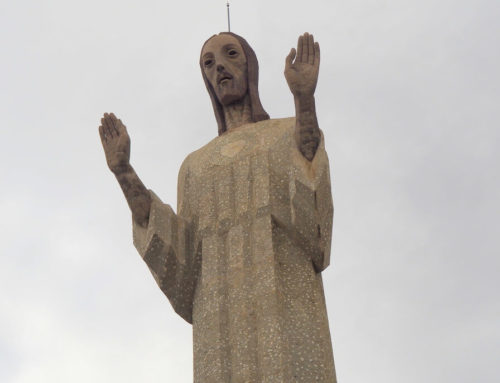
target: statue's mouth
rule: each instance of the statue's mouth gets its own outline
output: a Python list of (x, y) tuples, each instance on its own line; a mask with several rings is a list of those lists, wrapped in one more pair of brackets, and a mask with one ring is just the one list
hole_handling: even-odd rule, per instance
[(232, 76), (228, 74), (223, 74), (218, 77), (217, 82), (219, 84), (223, 84), (232, 79)]

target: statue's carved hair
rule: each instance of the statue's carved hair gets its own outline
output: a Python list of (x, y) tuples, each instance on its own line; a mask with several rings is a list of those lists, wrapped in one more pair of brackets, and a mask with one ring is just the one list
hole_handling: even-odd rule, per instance
[[(255, 122), (271, 118), (269, 116), (263, 108), (259, 98), (258, 87), (258, 62), (255, 53), (246, 40), (240, 36), (230, 32), (222, 32), (218, 35), (224, 34), (230, 35), (237, 39), (240, 44), (247, 59), (247, 68), (248, 92), (250, 97), (251, 113), (252, 121)], [(200, 66), (203, 78), (211, 99), (218, 126), (219, 135), (223, 134), (227, 129), (222, 106), (217, 98), (215, 92), (205, 74), (201, 54), (200, 57)], [(203, 46), (202, 51), (208, 41), (217, 35), (214, 35), (207, 40)]]

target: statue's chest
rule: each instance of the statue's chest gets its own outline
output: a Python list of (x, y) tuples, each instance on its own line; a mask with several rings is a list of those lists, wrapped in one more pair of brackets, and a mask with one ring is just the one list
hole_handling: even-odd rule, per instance
[(199, 229), (212, 231), (215, 227), (218, 232), (224, 231), (238, 223), (269, 213), (273, 202), (278, 195), (287, 194), (288, 184), (290, 144), (289, 139), (282, 131), (274, 134), (249, 134), (252, 132), (224, 137), (203, 154), (203, 159), (195, 176), (196, 191), (195, 196), (199, 219)]

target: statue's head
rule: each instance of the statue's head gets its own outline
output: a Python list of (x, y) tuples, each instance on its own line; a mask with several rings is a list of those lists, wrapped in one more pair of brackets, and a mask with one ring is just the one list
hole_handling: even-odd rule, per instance
[(258, 62), (254, 52), (245, 39), (233, 33), (223, 32), (213, 36), (205, 42), (200, 55), (200, 65), (203, 77), (212, 102), (218, 125), (219, 135), (226, 131), (226, 126), (223, 109), (225, 106), (241, 102), (248, 96), (250, 101), (253, 122), (269, 119), (269, 116), (262, 107), (258, 92)]

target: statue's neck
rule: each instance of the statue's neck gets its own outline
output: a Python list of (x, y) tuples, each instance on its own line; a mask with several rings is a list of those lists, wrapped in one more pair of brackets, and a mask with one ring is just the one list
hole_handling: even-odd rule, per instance
[(226, 131), (230, 131), (235, 129), (241, 126), (252, 122), (252, 118), (250, 98), (248, 94), (242, 100), (236, 103), (229, 105), (223, 107), (224, 114), (226, 126)]

